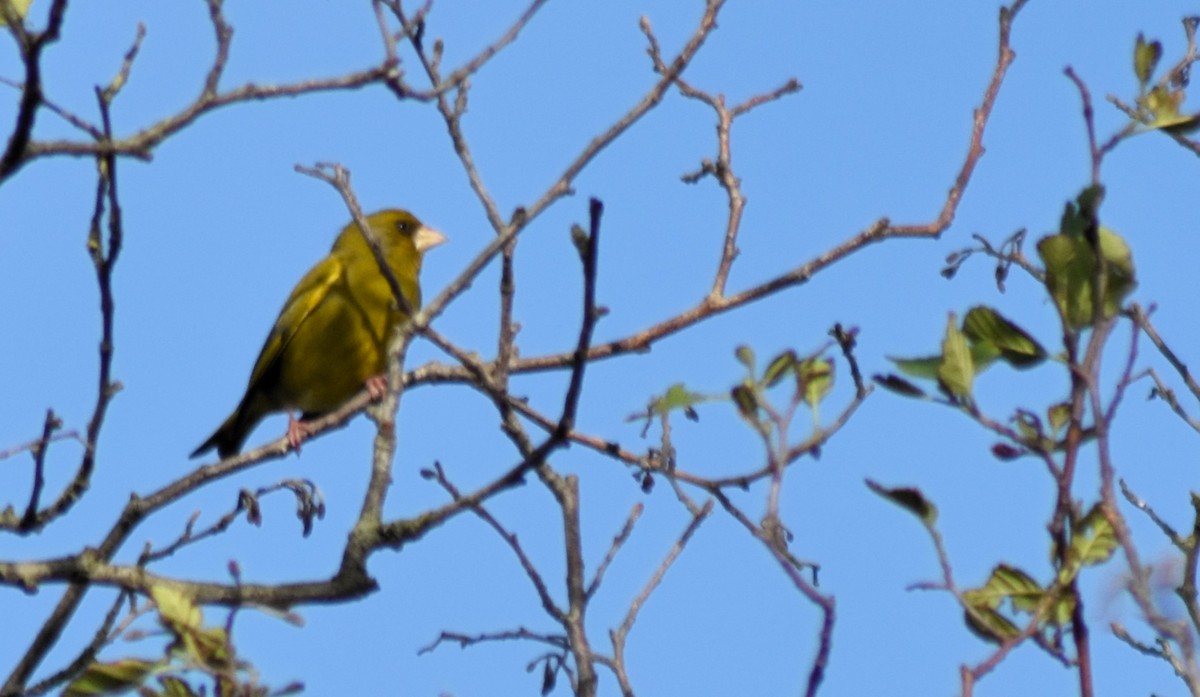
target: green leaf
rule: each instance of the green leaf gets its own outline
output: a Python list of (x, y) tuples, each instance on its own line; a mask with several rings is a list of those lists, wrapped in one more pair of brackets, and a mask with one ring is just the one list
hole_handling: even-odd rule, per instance
[(181, 633), (188, 629), (199, 629), (202, 624), (202, 612), (187, 595), (175, 588), (164, 584), (156, 584), (150, 588), (150, 594), (157, 607), (162, 624), (175, 633)]
[[(1093, 319), (1092, 286), (1096, 271), (1096, 256), (1091, 245), (1083, 235), (1060, 233), (1045, 237), (1038, 244), (1038, 250), (1046, 269), (1045, 284), (1059, 311), (1069, 327), (1079, 329), (1091, 326)], [(1131, 251), (1123, 239), (1107, 228), (1098, 228), (1099, 245), (1106, 262), (1107, 273), (1102, 317), (1107, 318), (1116, 315), (1124, 299), (1136, 286)]]
[(975, 373), (979, 374), (994, 362), (1002, 353), (1001, 349), (990, 341), (984, 341), (974, 342), (969, 340), (969, 350)]
[(797, 356), (793, 350), (787, 350), (774, 358), (763, 372), (762, 381), (765, 386), (769, 388), (777, 385), (795, 366), (797, 362)]
[(194, 692), (188, 684), (178, 677), (172, 676), (161, 676), (158, 680), (164, 689), (162, 693), (163, 697), (197, 697), (196, 692)]
[(927, 500), (919, 489), (910, 487), (904, 487), (888, 488), (868, 478), (865, 483), (873, 492), (915, 515), (929, 528), (936, 524), (938, 512), (936, 506)]
[(1135, 273), (1131, 250), (1125, 240), (1112, 230), (1102, 227), (1098, 230), (1101, 252), (1107, 264), (1108, 277), (1106, 284), (1105, 307), (1106, 317), (1114, 315), (1120, 308), (1122, 302), (1136, 287)]
[(1119, 545), (1112, 525), (1103, 514), (1100, 505), (1096, 504), (1088, 513), (1073, 532), (1071, 542), (1071, 558), (1083, 565), (1096, 565), (1107, 561), (1113, 554)]
[(1174, 119), (1166, 123), (1156, 123), (1155, 126), (1160, 130), (1177, 135), (1184, 135), (1193, 133), (1200, 129), (1200, 114), (1195, 114), (1191, 115), (1179, 115)]
[(1185, 94), (1180, 88), (1173, 89), (1160, 85), (1150, 90), (1142, 102), (1146, 110), (1150, 112), (1150, 120), (1147, 126), (1151, 129), (1160, 129), (1175, 133), (1186, 133), (1196, 128), (1197, 116), (1179, 113)]
[[(943, 356), (939, 354), (934, 356), (919, 358), (904, 358), (888, 357), (897, 367), (901, 372), (913, 377), (938, 380), (938, 372), (944, 361)], [(1001, 353), (1000, 349), (990, 342), (979, 342), (970, 344), (969, 350), (973, 364), (977, 371), (981, 371), (993, 362)]]
[(1019, 628), (997, 611), (992, 609), (971, 607), (964, 611), (964, 619), (967, 626), (974, 634), (987, 641), (995, 643), (1001, 643), (1020, 634)]
[(927, 399), (928, 395), (920, 388), (908, 381), (896, 375), (892, 374), (884, 375), (877, 374), (872, 377), (873, 381), (882, 387), (902, 396)]
[(1022, 420), (1018, 420), (1013, 423), (1015, 423), (1017, 432), (1021, 437), (1021, 441), (1025, 446), (1034, 447), (1038, 447), (1042, 441), (1041, 437), (1037, 430), (1027, 422)]
[[(1000, 564), (995, 567), (986, 582), (981, 587), (965, 590), (962, 594), (962, 599), (966, 606), (966, 623), (971, 630), (985, 639), (992, 641), (1002, 641), (1020, 634), (1017, 626), (1000, 611), (1006, 600), (1014, 612), (1032, 614), (1037, 611), (1047, 594), (1036, 581), (1021, 569), (1005, 564)], [(1067, 607), (1066, 619), (1070, 618), (1070, 608), (1059, 599), (1051, 609), (1051, 621), (1061, 624), (1062, 610)]]
[(1042, 598), (1044, 591), (1036, 581), (1022, 570), (1006, 564), (1000, 564), (995, 567), (985, 584), (981, 587), (964, 591), (963, 597), (970, 605), (981, 608), (998, 609), (1005, 600), (1010, 600), (1015, 611), (1033, 612)]
[(1053, 603), (1048, 612), (1050, 621), (1060, 627), (1065, 626), (1071, 622), (1072, 617), (1076, 604), (1075, 598), (1071, 595), (1063, 592)]
[(1019, 435), (1020, 435), (1023, 443), (1035, 447), (1039, 445), (1043, 437), (1042, 426), (1039, 419), (1034, 415), (1024, 410), (1019, 410), (1013, 418), (1013, 422)]
[(669, 387), (662, 397), (653, 399), (650, 404), (650, 411), (657, 415), (665, 414), (675, 410), (687, 410), (702, 402), (709, 401), (711, 398), (701, 394), (689, 391), (683, 383), (676, 383)]
[[(1045, 360), (1047, 353), (1043, 347), (1026, 332), (991, 308), (977, 305), (969, 310), (963, 321), (963, 332), (971, 341), (979, 343), (986, 342), (996, 347), (1000, 358), (1017, 368), (1030, 368)], [(980, 366), (980, 362), (975, 360), (976, 367)]]
[(1067, 235), (1074, 236), (1094, 237), (1089, 232), (1098, 228), (1098, 210), (1104, 196), (1104, 188), (1099, 185), (1091, 185), (1082, 190), (1074, 201), (1068, 201), (1064, 207), (1064, 212), (1060, 221), (1060, 232)]
[(974, 374), (974, 366), (965, 335), (957, 328), (955, 315), (950, 313), (945, 336), (942, 343), (942, 360), (937, 372), (938, 384), (951, 396), (958, 399), (970, 397)]
[(229, 667), (231, 654), (228, 637), (223, 627), (211, 627), (194, 629), (184, 633), (182, 637), (184, 650), (193, 662), (211, 669), (222, 670)]
[(1147, 42), (1142, 33), (1139, 33), (1135, 42), (1134, 63), (1135, 73), (1140, 84), (1144, 86), (1150, 82), (1162, 54), (1162, 45), (1158, 40)]
[(797, 365), (796, 370), (798, 388), (800, 389), (804, 402), (814, 409), (831, 390), (834, 382), (833, 363), (827, 359), (806, 359)]
[(735, 387), (731, 390), (731, 396), (741, 416), (749, 420), (757, 421), (758, 401), (753, 389), (748, 386), (743, 384)]
[(112, 695), (127, 691), (139, 685), (160, 666), (162, 662), (128, 658), (108, 663), (93, 663), (78, 677), (69, 684), (62, 694), (65, 697), (88, 697), (102, 695)]
[(755, 354), (752, 348), (744, 344), (736, 347), (735, 352), (735, 356), (739, 362), (743, 364), (752, 375), (755, 371), (756, 361)]
[[(23, 20), (27, 14), (30, 5), (33, 0), (0, 0), (0, 3), (7, 4), (18, 18)], [(7, 27), (7, 22), (4, 18), (3, 14), (0, 14), (0, 27)]]
[(1051, 432), (1055, 437), (1062, 432), (1066, 425), (1070, 422), (1071, 412), (1071, 405), (1067, 401), (1050, 406), (1047, 411), (1047, 418), (1051, 428)]
[(938, 371), (942, 361), (941, 355), (919, 358), (904, 358), (888, 357), (902, 373), (914, 377), (936, 380)]

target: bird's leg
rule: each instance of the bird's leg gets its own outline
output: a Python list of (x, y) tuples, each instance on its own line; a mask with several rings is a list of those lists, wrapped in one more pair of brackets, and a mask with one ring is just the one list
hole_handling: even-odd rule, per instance
[[(310, 427), (304, 422), (296, 418), (289, 409), (288, 414), (288, 425), (286, 435), (289, 444), (296, 453), (300, 453), (302, 443), (311, 433)], [(381, 374), (372, 376), (366, 379), (364, 384), (372, 401), (378, 402), (387, 394), (388, 382), (386, 375)]]
[(301, 444), (310, 434), (308, 426), (296, 418), (289, 409), (288, 414), (288, 424), (286, 436), (289, 444), (295, 452), (299, 455), (301, 448)]
[(365, 387), (369, 394), (372, 400), (378, 402), (387, 394), (388, 384), (387, 376), (383, 374), (379, 374), (367, 378), (365, 382)]

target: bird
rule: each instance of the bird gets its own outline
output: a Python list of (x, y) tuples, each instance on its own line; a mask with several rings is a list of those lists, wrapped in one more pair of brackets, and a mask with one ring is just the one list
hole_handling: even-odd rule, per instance
[(376, 400), (386, 391), (387, 347), (395, 333), (422, 304), (418, 278), (424, 253), (447, 240), (442, 233), (425, 225), (407, 210), (387, 209), (365, 217), (393, 277), (398, 283), (407, 308), (398, 303), (366, 239), (354, 221), (345, 226), (335, 240), (329, 254), (308, 271), (289, 295), (255, 362), (243, 397), (228, 418), (190, 456), (194, 458), (215, 448), (222, 459), (238, 454), (249, 434), (266, 415), (285, 410), (289, 415), (288, 440), (296, 450), (306, 434), (291, 412), (299, 410), (302, 420), (312, 419), (334, 410), (365, 386)]

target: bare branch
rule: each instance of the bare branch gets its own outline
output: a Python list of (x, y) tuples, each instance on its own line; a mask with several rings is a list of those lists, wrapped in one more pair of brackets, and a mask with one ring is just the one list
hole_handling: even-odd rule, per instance
[[(699, 511), (693, 515), (688, 525), (641, 591), (632, 601), (624, 619), (619, 627), (610, 631), (610, 637), (613, 647), (613, 658), (611, 663), (625, 697), (632, 697), (633, 693), (627, 673), (624, 650), (628, 636), (632, 630), (641, 608), (661, 583), (667, 572), (699, 527), (712, 511), (714, 501), (710, 498)], [(627, 528), (631, 527), (632, 518)]]
[(628, 539), (632, 532), (635, 524), (640, 517), (644, 509), (644, 505), (639, 501), (631, 510), (622, 529), (614, 538), (607, 553), (595, 571), (591, 582), (587, 586), (586, 595), (589, 599), (596, 593), (607, 569), (614, 559), (617, 553)]

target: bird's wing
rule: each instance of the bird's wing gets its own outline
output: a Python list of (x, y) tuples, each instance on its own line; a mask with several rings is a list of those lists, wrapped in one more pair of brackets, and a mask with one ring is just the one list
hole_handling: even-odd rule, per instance
[(247, 398), (256, 391), (264, 377), (269, 376), (277, 366), (288, 345), (299, 329), (319, 305), (327, 299), (332, 289), (345, 275), (345, 266), (343, 260), (332, 254), (316, 264), (300, 281), (289, 296), (256, 361), (250, 378)]

